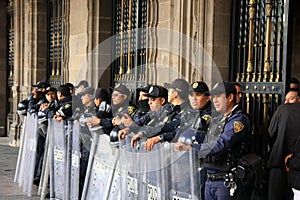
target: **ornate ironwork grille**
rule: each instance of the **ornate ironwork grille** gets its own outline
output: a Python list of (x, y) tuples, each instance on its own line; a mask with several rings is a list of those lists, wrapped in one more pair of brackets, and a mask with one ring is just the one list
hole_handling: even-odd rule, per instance
[(243, 97), (243, 106), (250, 115), (253, 125), (253, 132), (255, 136), (255, 150), (265, 158), (267, 155), (267, 130), (269, 121), (277, 107), (283, 102), (285, 92), (287, 76), (289, 77), (290, 70), (288, 67), (289, 58), (288, 39), (289, 35), (288, 16), (289, 1), (279, 0), (234, 0), (232, 5), (233, 10), (232, 27), (233, 35), (231, 39), (231, 58), (230, 62), (231, 70), (231, 80), (239, 82), (242, 86), (244, 94)]
[(115, 60), (113, 64), (112, 72), (112, 76), (113, 84), (117, 82), (124, 84), (133, 91), (138, 87), (145, 84), (146, 58), (146, 33), (145, 29), (147, 20), (147, 0), (115, 0), (114, 3), (114, 33), (116, 36), (114, 52)]
[(62, 0), (50, 0), (49, 3), (50, 12), (49, 13), (49, 48), (49, 66), (48, 68), (49, 80), (52, 85), (61, 85), (62, 69), (62, 25), (63, 13)]

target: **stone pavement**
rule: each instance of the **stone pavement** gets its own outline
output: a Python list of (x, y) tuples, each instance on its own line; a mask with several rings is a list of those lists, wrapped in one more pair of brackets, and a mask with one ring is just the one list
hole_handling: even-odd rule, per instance
[(37, 195), (37, 187), (33, 185), (33, 194), (30, 198), (24, 193), (22, 192), (22, 188), (18, 186), (18, 184), (14, 182), (14, 178), (15, 170), (18, 154), (19, 148), (9, 146), (9, 137), (0, 137), (0, 200), (32, 200), (36, 200), (41, 198)]

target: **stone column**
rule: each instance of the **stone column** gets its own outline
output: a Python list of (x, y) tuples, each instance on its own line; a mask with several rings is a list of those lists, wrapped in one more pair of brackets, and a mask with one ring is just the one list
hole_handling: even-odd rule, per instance
[(0, 26), (0, 77), (0, 97), (1, 95), (0, 102), (0, 136), (6, 136), (6, 123), (7, 105), (8, 107), (7, 99), (9, 95), (8, 91), (7, 90), (7, 75), (9, 70), (7, 60), (7, 52), (8, 42), (7, 33), (9, 25), (7, 23), (7, 14), (6, 9), (7, 5), (7, 1), (0, 1), (0, 19), (1, 17)]
[(21, 123), (16, 111), (18, 102), (27, 96), (32, 89), (30, 86), (38, 81), (43, 81), (46, 79), (47, 71), (47, 56), (48, 52), (47, 39), (47, 1), (41, 0), (14, 0), (14, 11), (15, 9), (14, 18), (15, 40), (15, 57), (13, 81), (12, 91), (13, 93), (13, 122), (10, 128), (10, 144), (14, 146), (18, 144), (20, 135)]

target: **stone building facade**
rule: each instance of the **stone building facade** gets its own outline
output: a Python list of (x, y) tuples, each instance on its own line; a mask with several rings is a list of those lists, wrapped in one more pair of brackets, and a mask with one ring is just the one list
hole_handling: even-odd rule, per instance
[[(273, 111), (281, 103), (291, 74), (296, 78), (300, 78), (299, 44), (299, 14), (295, 11), (300, 5), (298, 1), (222, 0), (61, 0), (8, 0), (0, 2), (0, 15), (2, 19), (0, 23), (0, 58), (1, 82), (0, 132), (1, 136), (10, 134), (12, 146), (16, 144), (21, 124), (16, 111), (18, 102), (29, 94), (34, 83), (48, 79), (55, 85), (67, 82), (78, 84), (79, 80), (87, 79), (94, 88), (98, 86), (108, 88), (118, 82), (124, 83), (132, 90), (146, 83), (160, 84), (182, 76), (190, 82), (197, 80), (204, 80), (211, 86), (218, 75), (221, 79), (241, 82), (245, 91), (245, 106), (250, 115), (255, 106), (252, 102), (260, 103), (264, 106), (273, 105)], [(261, 112), (262, 118), (266, 119), (263, 124), (257, 124), (257, 127), (264, 127), (264, 135), (271, 114)], [(261, 93), (265, 100), (260, 100), (256, 95)]]

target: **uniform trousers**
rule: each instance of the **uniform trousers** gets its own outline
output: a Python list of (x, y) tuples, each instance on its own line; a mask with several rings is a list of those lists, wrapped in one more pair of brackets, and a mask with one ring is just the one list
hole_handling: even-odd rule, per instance
[[(224, 181), (223, 180), (219, 181), (214, 181), (206, 180), (205, 187), (205, 200), (237, 200), (237, 198), (234, 194), (234, 196), (230, 196), (230, 189), (225, 187), (224, 185)], [(235, 195), (236, 193), (238, 191), (235, 191)]]

